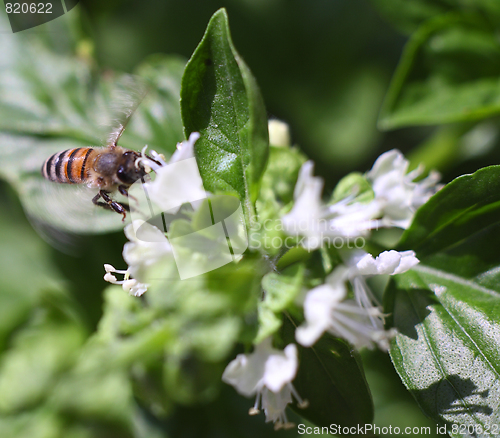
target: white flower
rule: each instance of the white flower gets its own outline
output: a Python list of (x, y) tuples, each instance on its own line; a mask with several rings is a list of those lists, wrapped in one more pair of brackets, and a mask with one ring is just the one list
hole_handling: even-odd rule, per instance
[[(104, 279), (110, 283), (122, 285), (124, 290), (135, 296), (140, 296), (148, 289), (147, 278), (148, 271), (153, 266), (172, 258), (172, 249), (164, 233), (154, 226), (141, 220), (136, 220), (125, 227), (124, 233), (130, 241), (124, 245), (123, 254), (124, 259), (128, 266), (127, 270), (117, 270), (112, 265), (106, 264), (104, 265), (106, 272)], [(113, 273), (124, 274), (124, 279), (119, 282)]]
[[(130, 279), (130, 270), (116, 270), (113, 266), (109, 264), (105, 264), (104, 266), (106, 273), (104, 279), (112, 284), (122, 285), (122, 288), (126, 291), (131, 295), (137, 296), (141, 296), (147, 289), (148, 285), (140, 282), (135, 279)], [(112, 273), (124, 274), (124, 280), (118, 281), (116, 277)]]
[(313, 176), (313, 161), (305, 162), (300, 170), (294, 193), (295, 203), (291, 211), (282, 218), (283, 229), (290, 235), (301, 236), (300, 244), (307, 249), (312, 250), (319, 248), (326, 241), (332, 242), (338, 247), (337, 238), (350, 239), (367, 236), (371, 230), (381, 227), (379, 226), (408, 228), (416, 210), (428, 200), (440, 187), (436, 184), (439, 179), (438, 172), (431, 172), (428, 177), (418, 182), (413, 181), (422, 174), (422, 167), (407, 173), (409, 163), (399, 151), (394, 150), (383, 154), (377, 159), (373, 167), (365, 176), (367, 181), (371, 183), (374, 196), (373, 200), (366, 202), (357, 202), (355, 193), (332, 205), (325, 205), (321, 199), (323, 179)]
[(353, 202), (353, 198), (347, 198), (333, 205), (326, 205), (320, 200), (323, 187), (323, 179), (313, 176), (313, 161), (308, 161), (302, 165), (294, 193), (295, 204), (290, 212), (282, 218), (283, 229), (289, 234), (304, 237), (301, 241), (302, 246), (311, 250), (320, 247), (323, 241), (339, 237), (344, 238), (354, 238), (366, 235), (368, 231), (378, 227), (379, 223), (375, 218), (380, 214), (378, 203), (372, 202), (367, 203)]
[(149, 152), (150, 156), (146, 155), (147, 145), (142, 151), (141, 156), (136, 161), (136, 167), (140, 164), (146, 169), (155, 171), (143, 179), (137, 180), (129, 189), (129, 197), (135, 201), (130, 212), (132, 219), (148, 219), (166, 212), (175, 214), (184, 203), (191, 203), (194, 208), (207, 197), (199, 171), (194, 152), (194, 144), (201, 137), (199, 133), (195, 132), (190, 135), (189, 140), (177, 144), (177, 149), (167, 163), (164, 157), (153, 150)]
[(403, 273), (419, 263), (414, 251), (406, 251), (400, 252), (393, 250), (381, 252), (375, 259), (371, 254), (361, 251), (355, 252), (351, 258), (349, 275), (353, 277), (357, 275), (369, 276), (374, 275), (384, 275), (382, 274), (393, 275)]
[(347, 289), (342, 278), (334, 273), (335, 280), (314, 288), (308, 292), (304, 301), (304, 312), (306, 323), (296, 329), (295, 335), (298, 342), (307, 347), (313, 345), (321, 336), (326, 331), (349, 342), (357, 348), (367, 347), (372, 348), (377, 344), (382, 350), (387, 350), (389, 346), (388, 342), (393, 333), (384, 331), (382, 321), (382, 315), (377, 307), (372, 307), (365, 309), (353, 300), (347, 298)]
[(440, 178), (439, 172), (432, 171), (428, 177), (418, 182), (413, 181), (422, 174), (424, 168), (420, 167), (407, 174), (409, 163), (398, 150), (391, 150), (378, 157), (371, 170), (366, 173), (366, 178), (372, 183), (372, 187), (375, 194), (375, 199), (378, 203), (383, 214), (383, 224), (391, 226), (396, 226), (402, 228), (408, 228), (416, 210), (422, 205), (441, 187), (436, 184)]
[(234, 386), (239, 393), (245, 396), (251, 396), (256, 394), (256, 400), (253, 408), (248, 412), (252, 415), (257, 414), (261, 405), (266, 415), (266, 422), (275, 421), (275, 429), (292, 427), (293, 425), (288, 422), (285, 411), (287, 405), (292, 402), (292, 395), (299, 401), (299, 405), (307, 406), (297, 393), (291, 382), (296, 376), (298, 365), (297, 348), (294, 344), (290, 344), (282, 351), (273, 348), (271, 338), (267, 338), (255, 347), (254, 353), (248, 354), (239, 354), (226, 368), (222, 377), (223, 381)]
[(147, 271), (150, 267), (173, 257), (172, 248), (165, 234), (156, 227), (144, 221), (138, 219), (125, 227), (124, 231), (126, 236), (130, 241), (124, 244), (123, 253), (123, 258), (128, 265), (128, 269), (131, 275), (135, 278), (146, 280), (146, 275)]
[(149, 206), (149, 201), (152, 201), (157, 210), (156, 213), (167, 212), (175, 214), (184, 203), (191, 203), (205, 199), (207, 197), (199, 171), (194, 153), (194, 144), (201, 137), (199, 133), (195, 132), (190, 135), (189, 140), (177, 144), (177, 148), (167, 164), (160, 155), (153, 151), (150, 152), (155, 161), (148, 158), (143, 150), (142, 157), (137, 159), (144, 165), (152, 168), (156, 175), (153, 181), (143, 183), (139, 181), (135, 184), (143, 186), (132, 191), (137, 199), (140, 196), (135, 195), (137, 189), (138, 192), (146, 191), (148, 195), (148, 202), (142, 202), (140, 209), (146, 211)]
[[(396, 275), (407, 271), (420, 262), (413, 251), (406, 251), (400, 252), (393, 250), (383, 252), (375, 258), (370, 254), (363, 250), (350, 252), (348, 256), (344, 256), (347, 267), (344, 272), (345, 277), (351, 282), (356, 300), (360, 306), (366, 309), (370, 312), (373, 306), (373, 302), (377, 302), (372, 292), (366, 282), (366, 278), (378, 275)], [(371, 315), (370, 319), (374, 326), (379, 325)], [(383, 315), (381, 314), (381, 319), (383, 322)]]
[(200, 138), (200, 134), (197, 132), (192, 132), (190, 135), (188, 140), (177, 144), (176, 146), (176, 150), (169, 160), (169, 164), (180, 161), (190, 158), (194, 158), (194, 145), (199, 138)]
[[(363, 251), (350, 252), (346, 260), (346, 265), (339, 265), (326, 279), (325, 283), (309, 291), (306, 296), (303, 304), (306, 324), (296, 329), (296, 338), (299, 343), (305, 346), (312, 346), (326, 330), (334, 336), (343, 338), (358, 348), (365, 347), (372, 348), (376, 345), (383, 350), (389, 349), (389, 341), (395, 334), (394, 330), (385, 331), (383, 327), (384, 316), (380, 309), (373, 305), (374, 298), (364, 279), (369, 276), (380, 275), (394, 275), (404, 272), (419, 263), (413, 251), (398, 252), (392, 250), (383, 252), (376, 258)], [(355, 300), (347, 299), (347, 292), (346, 281), (350, 281), (353, 288)]]
[(177, 143), (176, 150), (172, 155), (168, 163), (165, 161), (165, 157), (153, 150), (150, 153), (153, 159), (152, 161), (146, 154), (147, 144), (143, 149), (141, 153), (141, 157), (136, 160), (136, 166), (139, 162), (155, 171), (155, 172), (162, 167), (172, 163), (195, 157), (194, 156), (194, 145), (201, 135), (197, 132), (194, 132), (190, 134), (189, 140)]

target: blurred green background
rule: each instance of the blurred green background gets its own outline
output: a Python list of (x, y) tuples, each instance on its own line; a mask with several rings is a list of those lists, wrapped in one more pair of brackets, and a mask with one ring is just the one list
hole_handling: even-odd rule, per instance
[[(269, 116), (289, 122), (293, 141), (316, 163), (316, 173), (324, 177), (328, 189), (351, 170), (367, 171), (380, 152), (397, 148), (413, 157), (415, 166), (420, 159), (438, 167), (446, 182), (459, 175), (499, 161), (495, 137), (480, 151), (467, 150), (467, 138), (460, 140), (463, 153), (429, 154), (431, 149), (442, 150), (470, 128), (462, 125), (412, 127), (383, 132), (377, 128), (378, 114), (407, 38), (384, 19), (372, 3), (362, 0), (235, 0), (222, 2), (210, 0), (108, 0), (82, 0), (73, 13), (79, 15), (80, 36), (91, 42), (98, 69), (130, 72), (149, 55), (157, 53), (175, 54), (188, 59), (200, 40), (211, 15), (220, 7), (227, 8), (234, 44), (259, 82)], [(130, 423), (119, 416), (113, 397), (94, 410), (74, 409), (62, 416), (53, 414), (64, 396), (54, 401), (52, 389), (81, 354), (80, 347), (95, 330), (103, 312), (103, 292), (107, 285), (102, 279), (104, 262), (123, 267), (121, 252), (125, 240), (122, 233), (87, 237), (79, 242), (79, 255), (65, 255), (50, 247), (31, 229), (15, 193), (7, 183), (0, 183), (0, 437), (154, 437), (167, 436), (192, 437), (297, 436), (296, 430), (274, 433), (270, 424), (265, 425), (263, 416), (249, 417), (246, 410), (254, 403), (237, 395), (231, 387), (222, 386), (219, 395), (194, 406), (175, 406), (167, 419), (146, 408), (134, 412)], [(380, 426), (432, 426), (432, 436), (436, 436), (434, 423), (424, 417), (397, 377), (387, 356), (379, 352), (365, 352), (363, 356), (375, 404), (375, 423)], [(45, 39), (51, 28), (47, 25), (25, 31)], [(71, 339), (62, 341), (56, 337), (59, 332), (68, 333)], [(291, 414), (296, 424), (303, 421)], [(87, 385), (101, 385), (97, 380)]]
[[(422, 1), (415, 2), (415, 11), (400, 1), (393, 5), (383, 0), (319, 0), (309, 1), (293, 0), (171, 1), (148, 1), (140, 2), (115, 0), (104, 3), (96, 0), (83, 1), (89, 31), (95, 42), (96, 56), (101, 67), (129, 71), (151, 53), (173, 53), (188, 58), (199, 41), (210, 16), (220, 7), (227, 8), (234, 43), (254, 74), (261, 88), (270, 117), (281, 119), (290, 124), (293, 140), (316, 164), (317, 173), (325, 177), (328, 189), (333, 187), (337, 180), (351, 170), (366, 171), (380, 153), (396, 147), (415, 160), (414, 167), (422, 160), (443, 172), (444, 182), (487, 165), (496, 164), (500, 156), (491, 140), (482, 150), (471, 150), (466, 138), (457, 153), (442, 152), (440, 158), (430, 157), (427, 140), (444, 143), (436, 129), (428, 126), (404, 128), (383, 132), (377, 128), (377, 120), (383, 100), (407, 39), (406, 33), (416, 29), (416, 23), (406, 23), (411, 18), (417, 23), (432, 14), (431, 4), (435, 3), (436, 13), (454, 9), (460, 2)], [(449, 129), (469, 130), (450, 124)]]
[(368, 2), (361, 0), (340, 1), (324, 0), (306, 2), (298, 0), (242, 1), (217, 2), (210, 1), (145, 1), (139, 7), (133, 2), (88, 2), (89, 20), (96, 42), (97, 58), (102, 66), (129, 71), (147, 55), (153, 53), (175, 53), (188, 58), (201, 37), (205, 26), (213, 12), (221, 7), (227, 8), (234, 43), (258, 80), (270, 116), (287, 121), (291, 127), (293, 140), (317, 163), (318, 171), (332, 183), (349, 169), (367, 169), (379, 152), (394, 147), (407, 149), (420, 139), (415, 135), (405, 136), (391, 135), (384, 138), (376, 128), (376, 122), (381, 103), (402, 49), (405, 39), (384, 22)]

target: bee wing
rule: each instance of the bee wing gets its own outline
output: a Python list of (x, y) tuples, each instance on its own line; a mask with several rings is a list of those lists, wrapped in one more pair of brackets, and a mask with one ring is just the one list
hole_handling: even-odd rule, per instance
[(106, 122), (100, 126), (107, 126), (107, 136), (102, 143), (109, 145), (116, 145), (128, 124), (131, 117), (150, 89), (149, 85), (141, 77), (129, 75), (124, 75), (120, 80), (115, 83), (111, 91), (110, 101), (112, 102), (111, 107), (107, 109)]
[(28, 213), (35, 216), (41, 221), (49, 223), (53, 226), (64, 230), (76, 233), (101, 233), (118, 229), (121, 223), (121, 216), (105, 210), (93, 204), (92, 199), (97, 193), (97, 189), (91, 189), (83, 185), (58, 184), (47, 180), (41, 181), (37, 178), (25, 180), (24, 186), (25, 194), (28, 201), (25, 208)]
[[(57, 184), (34, 176), (23, 183), (24, 194), (23, 199), (23, 206), (33, 226), (41, 236), (52, 245), (64, 252), (68, 252), (81, 235), (105, 233), (123, 228), (122, 216), (93, 204), (92, 199), (97, 193), (97, 189), (91, 189), (83, 185)], [(112, 197), (121, 202), (127, 202), (124, 197), (114, 192)]]
[[(89, 146), (76, 138), (95, 139), (96, 143), (92, 147), (116, 143), (122, 134), (132, 115), (149, 90), (146, 82), (134, 76), (125, 76), (117, 81), (102, 81), (92, 107), (94, 111), (89, 115), (89, 124), (85, 136), (67, 137), (48, 137), (0, 133), (2, 148), (0, 152), (0, 174), (9, 181), (19, 194), (24, 208), (35, 229), (51, 244), (62, 249), (73, 240), (70, 236), (75, 233), (79, 234), (102, 233), (123, 228), (120, 215), (106, 210), (93, 204), (91, 199), (97, 194), (97, 190), (92, 190), (87, 187), (54, 183), (43, 179), (40, 169), (43, 162), (54, 153), (73, 148)], [(113, 193), (113, 198), (121, 202), (127, 202), (121, 195)]]

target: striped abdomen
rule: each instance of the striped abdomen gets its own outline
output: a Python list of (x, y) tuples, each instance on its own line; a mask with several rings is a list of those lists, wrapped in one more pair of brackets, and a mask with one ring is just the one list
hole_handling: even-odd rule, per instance
[(48, 180), (60, 183), (78, 184), (85, 183), (89, 176), (89, 159), (94, 149), (89, 147), (84, 147), (82, 148), (76, 148), (63, 151), (54, 154), (46, 160), (42, 167), (42, 175)]

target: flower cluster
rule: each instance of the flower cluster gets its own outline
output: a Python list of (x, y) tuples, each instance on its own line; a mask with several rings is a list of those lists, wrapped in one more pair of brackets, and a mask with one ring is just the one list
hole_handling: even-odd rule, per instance
[[(371, 230), (381, 227), (408, 227), (417, 208), (425, 203), (439, 188), (436, 184), (440, 176), (435, 171), (419, 182), (415, 182), (422, 172), (421, 168), (407, 174), (408, 162), (399, 151), (392, 150), (380, 156), (370, 171), (366, 173), (365, 179), (371, 186), (373, 193), (372, 200), (359, 201), (355, 193), (334, 204), (326, 204), (322, 202), (323, 179), (313, 176), (313, 164), (310, 160), (302, 165), (294, 193), (295, 202), (291, 211), (282, 218), (283, 230), (292, 236), (301, 236), (300, 244), (309, 250), (317, 249), (329, 240), (337, 238), (353, 239), (368, 236)], [(393, 275), (405, 272), (420, 262), (413, 251), (384, 251), (376, 257), (360, 249), (348, 250), (340, 251), (344, 262), (337, 266), (322, 284), (308, 291), (302, 301), (305, 321), (295, 332), (297, 343), (309, 348), (326, 332), (346, 340), (357, 348), (378, 348), (388, 351), (390, 339), (396, 334), (394, 329), (384, 330), (384, 316), (365, 279), (378, 275)], [(278, 425), (286, 424), (283, 420), (287, 403), (292, 402), (290, 389), (283, 395), (284, 384), (283, 379), (287, 377), (287, 385), (291, 385), (295, 373), (284, 365), (278, 386), (264, 384), (265, 373), (261, 373), (260, 386), (254, 385), (251, 391), (243, 389), (253, 374), (243, 364), (251, 364), (254, 369), (264, 370), (267, 357), (272, 354), (267, 343), (265, 347), (258, 345), (252, 355), (239, 357), (227, 367), (224, 380), (234, 386), (241, 393), (248, 396), (257, 393), (257, 405), (260, 399), (259, 394), (267, 394), (261, 397), (267, 420), (278, 421)], [(282, 411), (274, 419), (267, 412)], [(269, 391), (275, 395), (272, 399), (268, 396)]]
[(409, 163), (399, 151), (393, 149), (383, 154), (377, 159), (372, 168), (366, 175), (367, 180), (371, 183), (382, 221), (385, 226), (393, 226), (405, 229), (409, 227), (415, 211), (429, 199), (440, 187), (437, 183), (440, 179), (440, 174), (432, 170), (427, 177), (415, 183), (424, 170), (422, 166), (408, 173)]
[(408, 228), (416, 210), (428, 200), (439, 188), (437, 182), (441, 176), (436, 172), (431, 172), (428, 177), (418, 182), (414, 181), (424, 172), (421, 167), (407, 174), (409, 163), (399, 151), (393, 150), (380, 155), (373, 167), (365, 176), (365, 180), (370, 184), (373, 194), (372, 200), (366, 201), (357, 201), (355, 191), (349, 196), (335, 203), (324, 203), (322, 199), (323, 179), (313, 176), (313, 161), (305, 162), (300, 171), (294, 194), (295, 203), (291, 211), (282, 218), (285, 231), (291, 235), (300, 235), (304, 237), (301, 242), (305, 248), (311, 250), (319, 248), (324, 241), (337, 237), (349, 239), (368, 236), (370, 231), (382, 227), (391, 227)]
[[(119, 284), (132, 295), (138, 296), (143, 294), (148, 289), (147, 278), (147, 273), (152, 266), (160, 264), (173, 257), (172, 248), (164, 232), (153, 225), (141, 219), (135, 219), (124, 230), (129, 242), (124, 245), (123, 254), (124, 259), (128, 266), (128, 270), (117, 270), (110, 265), (105, 265), (106, 274), (103, 279), (113, 284)], [(190, 135), (189, 140), (177, 144), (176, 150), (167, 163), (161, 155), (151, 150), (152, 159), (145, 154), (146, 147), (142, 150), (142, 155), (137, 161), (136, 166), (139, 162), (145, 167), (153, 170), (157, 176), (154, 180), (142, 184), (148, 194), (149, 199), (147, 204), (152, 203), (161, 209), (168, 210), (173, 205), (181, 206), (184, 199), (200, 199), (206, 196), (203, 186), (198, 183), (202, 179), (187, 175), (188, 179), (195, 184), (183, 184), (173, 187), (166, 171), (170, 164), (189, 159), (194, 157), (194, 145), (200, 135), (195, 132)], [(177, 199), (165, 198), (165, 193), (175, 193), (178, 197)], [(124, 280), (120, 281), (112, 273), (124, 274)], [(142, 206), (140, 204), (134, 207), (140, 212)]]
[[(364, 177), (371, 187), (372, 193), (371, 199), (359, 201), (354, 193), (340, 201), (332, 204), (323, 203), (321, 199), (323, 182), (320, 178), (313, 176), (313, 163), (309, 161), (302, 166), (294, 193), (295, 202), (291, 211), (282, 218), (286, 231), (290, 234), (304, 236), (300, 241), (308, 250), (320, 247), (325, 239), (340, 236), (346, 239), (369, 235), (370, 231), (381, 226), (407, 228), (417, 208), (425, 203), (438, 189), (437, 183), (439, 176), (435, 171), (419, 182), (414, 181), (422, 174), (422, 169), (407, 173), (409, 163), (399, 151), (393, 150), (381, 155), (376, 161), (373, 167)], [(343, 260), (326, 279), (324, 283), (308, 291), (303, 301), (305, 323), (296, 330), (296, 340), (306, 347), (314, 344), (324, 332), (343, 338), (358, 348), (377, 346), (386, 351), (389, 347), (389, 340), (395, 335), (393, 330), (384, 331), (384, 316), (366, 282), (366, 278), (378, 275), (393, 275), (405, 272), (419, 262), (413, 251), (384, 251), (376, 258), (361, 249), (350, 250), (344, 249), (341, 253)]]
[(371, 230), (379, 226), (379, 221), (375, 219), (379, 212), (379, 206), (374, 203), (365, 204), (354, 202), (352, 197), (332, 205), (326, 205), (322, 203), (321, 198), (323, 187), (323, 179), (313, 176), (313, 161), (307, 161), (301, 168), (294, 193), (295, 202), (291, 211), (282, 218), (283, 228), (288, 234), (305, 236), (301, 241), (306, 249), (312, 250), (320, 247), (324, 240), (338, 237), (353, 238), (366, 235)]
[[(313, 175), (313, 164), (310, 160), (302, 165), (294, 191), (294, 203), (292, 209), (281, 217), (282, 231), (293, 238), (300, 237), (299, 244), (310, 252), (324, 246), (329, 239), (353, 239), (369, 237), (372, 230), (382, 227), (408, 228), (417, 208), (424, 204), (439, 188), (437, 184), (440, 175), (434, 172), (416, 182), (422, 173), (421, 168), (408, 173), (408, 162), (399, 151), (394, 150), (380, 155), (371, 170), (361, 177), (366, 189), (362, 194), (354, 184), (350, 193), (339, 201), (326, 203), (322, 201), (323, 180)], [(295, 340), (304, 347), (311, 347), (326, 333), (344, 339), (357, 348), (378, 348), (388, 351), (390, 341), (396, 332), (384, 328), (384, 315), (367, 282), (368, 278), (380, 275), (396, 275), (407, 271), (420, 262), (413, 251), (383, 251), (376, 257), (358, 247), (347, 246), (335, 249), (340, 261), (326, 277), (323, 283), (305, 292), (299, 304), (303, 307), (304, 321), (295, 331)], [(298, 369), (298, 350), (295, 344), (288, 344), (283, 351), (273, 348), (271, 336), (256, 345), (252, 353), (239, 355), (227, 365), (221, 380), (231, 385), (244, 396), (256, 396), (255, 403), (249, 414), (256, 414), (262, 408), (268, 421), (274, 421), (276, 429), (292, 427), (286, 416), (286, 407), (295, 399), (299, 407), (307, 407), (292, 384)], [(114, 284), (119, 284), (133, 295), (140, 295), (148, 289), (149, 273), (152, 268), (176, 257), (175, 248), (160, 229), (142, 219), (136, 219), (124, 229), (129, 242), (124, 246), (123, 255), (128, 266), (127, 270), (117, 270), (110, 265), (105, 265), (105, 279)], [(183, 202), (195, 202), (207, 196), (200, 179), (187, 166), (183, 184), (176, 180), (168, 170), (169, 166), (194, 157), (193, 148), (200, 134), (194, 132), (186, 142), (181, 143), (168, 163), (153, 151), (150, 158), (143, 152), (138, 162), (155, 172), (156, 179), (142, 184), (151, 201), (163, 211), (176, 212)], [(275, 122), (272, 129), (278, 134), (272, 140), (281, 147), (286, 147), (288, 137), (280, 124)], [(115, 273), (125, 275), (122, 281), (117, 280)], [(219, 251), (212, 245), (213, 252)], [(175, 193), (172, 198), (172, 185)]]
[[(136, 296), (141, 296), (147, 289), (148, 285), (140, 282), (138, 280), (130, 278), (130, 269), (124, 270), (116, 270), (113, 266), (109, 264), (105, 264), (104, 266), (106, 273), (104, 279), (112, 284), (122, 285), (122, 288), (126, 291), (131, 295)], [(117, 278), (114, 274), (115, 273), (124, 275), (124, 279), (120, 281)]]
[[(419, 263), (413, 251), (400, 252), (394, 251), (385, 251), (376, 258), (363, 251), (356, 251), (350, 255), (346, 265), (340, 265), (326, 278), (325, 283), (310, 290), (305, 297), (303, 304), (304, 308), (305, 324), (297, 329), (296, 338), (299, 343), (305, 346), (312, 346), (325, 331), (337, 337), (343, 338), (358, 348), (366, 347), (371, 348), (377, 346), (385, 351), (389, 348), (389, 340), (394, 334), (393, 330), (385, 331), (383, 327), (383, 315), (379, 308), (373, 305), (374, 298), (365, 281), (367, 277), (377, 275), (393, 275), (404, 272)], [(348, 298), (346, 282), (351, 283), (354, 294), (353, 300)]]

